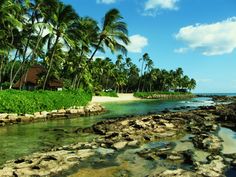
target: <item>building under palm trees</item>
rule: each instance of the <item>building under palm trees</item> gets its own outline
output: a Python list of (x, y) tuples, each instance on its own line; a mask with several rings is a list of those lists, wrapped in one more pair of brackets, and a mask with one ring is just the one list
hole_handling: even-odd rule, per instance
[[(43, 66), (39, 65), (34, 65), (26, 71), (26, 73), (21, 76), (21, 77), (13, 87), (15, 89), (23, 89), (30, 90), (41, 89), (42, 87), (41, 77), (46, 74), (46, 70)], [(49, 79), (46, 85), (46, 88), (50, 90), (60, 90), (63, 86), (63, 82), (59, 80), (55, 79)]]

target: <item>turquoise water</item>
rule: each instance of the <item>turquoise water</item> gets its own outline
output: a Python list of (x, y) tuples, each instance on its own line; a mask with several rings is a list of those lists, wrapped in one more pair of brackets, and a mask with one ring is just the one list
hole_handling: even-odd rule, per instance
[(171, 109), (184, 106), (188, 106), (194, 108), (198, 106), (209, 105), (214, 103), (208, 98), (192, 98), (194, 99), (183, 100), (161, 101), (150, 100), (146, 101), (121, 102), (119, 103), (108, 103), (104, 104), (108, 112), (102, 115), (89, 117), (83, 117), (72, 119), (56, 120), (52, 121), (27, 124), (14, 125), (0, 128), (0, 140), (1, 144), (0, 149), (0, 164), (4, 163), (7, 160), (13, 159), (38, 151), (50, 149), (56, 146), (60, 146), (76, 142), (87, 141), (95, 136), (94, 135), (84, 134), (79, 134), (75, 133), (75, 130), (80, 127), (88, 127), (102, 120), (125, 116), (130, 115), (139, 115), (151, 113), (156, 113), (161, 111), (165, 109)]

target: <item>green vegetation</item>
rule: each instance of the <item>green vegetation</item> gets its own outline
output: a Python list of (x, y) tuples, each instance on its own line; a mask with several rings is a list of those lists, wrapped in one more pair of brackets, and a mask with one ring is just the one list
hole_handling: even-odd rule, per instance
[(101, 91), (103, 92), (99, 92), (95, 95), (100, 96), (105, 96), (114, 97), (118, 97), (118, 94), (117, 93), (113, 91), (109, 92)]
[(41, 111), (47, 111), (56, 110), (64, 108), (68, 108), (74, 106), (83, 106), (87, 104), (92, 98), (92, 93), (87, 92), (83, 91), (62, 91), (58, 92), (48, 91), (35, 91), (31, 92), (27, 91), (17, 91), (10, 90), (6, 91), (1, 91), (0, 94), (0, 113), (33, 113)]
[[(75, 10), (69, 5), (63, 3), (58, 0), (20, 0), (1, 0), (0, 7), (0, 89), (11, 89), (13, 86), (29, 68), (37, 64), (42, 65), (45, 69), (45, 73), (41, 75), (37, 81), (38, 87), (44, 90), (46, 85), (51, 80), (58, 79), (63, 81), (65, 89), (75, 90), (79, 88), (86, 90), (91, 90), (96, 93), (106, 90), (112, 90), (118, 92), (134, 92), (139, 91), (146, 92), (185, 89), (191, 90), (195, 88), (196, 84), (195, 80), (183, 74), (183, 70), (179, 68), (175, 70), (168, 71), (164, 69), (159, 69), (154, 67), (154, 62), (146, 52), (140, 59), (141, 64), (140, 68), (132, 62), (132, 59), (126, 56), (127, 52), (125, 47), (129, 42), (127, 25), (119, 11), (116, 9), (112, 9), (105, 13), (104, 17), (101, 24), (92, 18), (79, 16)], [(112, 53), (119, 52), (117, 58), (96, 58), (96, 52), (104, 52), (108, 48)]]
[(191, 93), (175, 92), (135, 92), (134, 95), (135, 97), (144, 98), (154, 98), (163, 96), (172, 97), (172, 96), (175, 97), (182, 97), (183, 95), (183, 97), (187, 96), (185, 97), (190, 97), (195, 96)]

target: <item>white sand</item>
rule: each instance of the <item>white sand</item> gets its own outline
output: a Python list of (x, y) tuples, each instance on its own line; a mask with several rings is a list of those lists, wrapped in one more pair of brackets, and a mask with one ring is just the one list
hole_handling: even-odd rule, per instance
[(133, 96), (133, 93), (126, 93), (124, 94), (118, 94), (118, 97), (114, 97), (100, 96), (93, 96), (92, 101), (90, 102), (94, 103), (98, 103), (111, 102), (116, 102), (127, 101), (131, 101), (140, 100), (140, 98), (137, 98)]

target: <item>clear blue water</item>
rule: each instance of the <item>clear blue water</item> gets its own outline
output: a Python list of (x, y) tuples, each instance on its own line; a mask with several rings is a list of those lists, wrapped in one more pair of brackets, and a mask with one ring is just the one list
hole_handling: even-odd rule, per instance
[(208, 98), (194, 98), (192, 99), (183, 100), (161, 101), (152, 100), (144, 101), (123, 102), (115, 103), (108, 103), (104, 104), (104, 105), (108, 111), (104, 114), (96, 116), (88, 117), (83, 117), (72, 119), (55, 120), (53, 121), (14, 125), (0, 128), (0, 140), (1, 144), (0, 149), (0, 164), (4, 163), (6, 160), (13, 159), (38, 151), (49, 149), (56, 146), (60, 146), (73, 143), (82, 141), (86, 141), (94, 137), (93, 135), (83, 134), (78, 134), (73, 132), (78, 128), (88, 127), (102, 120), (125, 116), (130, 115), (139, 115), (151, 113), (157, 113), (166, 109), (170, 109), (182, 106), (189, 106), (195, 109), (197, 106), (210, 105), (214, 103)]

